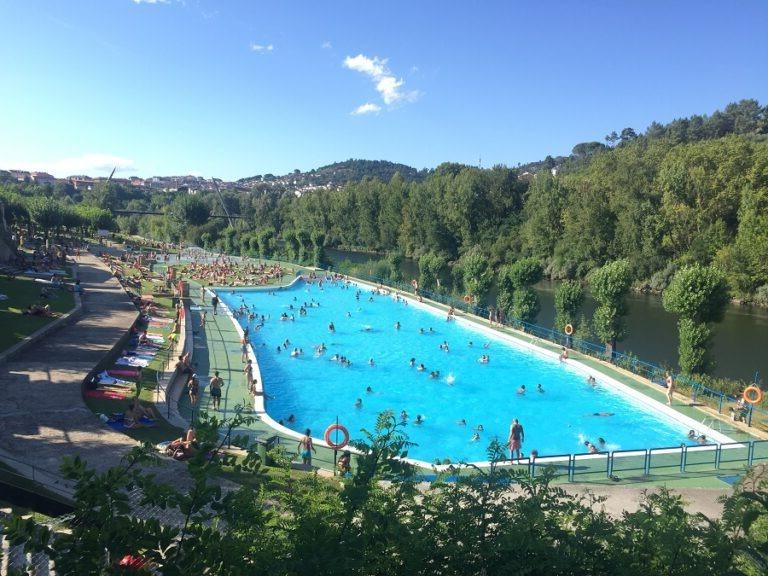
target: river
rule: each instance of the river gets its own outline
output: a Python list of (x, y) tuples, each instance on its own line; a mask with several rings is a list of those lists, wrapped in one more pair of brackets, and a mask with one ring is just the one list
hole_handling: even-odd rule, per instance
[[(730, 304), (727, 309), (723, 321), (715, 326), (713, 342), (713, 356), (716, 362), (713, 375), (752, 381), (757, 370), (764, 380), (768, 372), (768, 309)], [(659, 296), (632, 293), (627, 297), (628, 311), (628, 337), (617, 346), (620, 351), (630, 351), (642, 360), (664, 365), (677, 366), (678, 343), (677, 328), (677, 318), (664, 310)], [(535, 286), (542, 307), (535, 323), (545, 327), (552, 327), (554, 320), (554, 292), (557, 282), (544, 281)], [(381, 259), (380, 255), (355, 253), (329, 249), (327, 254), (332, 263), (337, 264), (345, 259), (358, 263)], [(403, 262), (402, 271), (407, 280), (418, 276), (418, 266), (415, 261), (407, 259)], [(594, 300), (587, 294), (583, 312), (588, 319), (596, 308)], [(493, 304), (494, 289), (489, 304)]]

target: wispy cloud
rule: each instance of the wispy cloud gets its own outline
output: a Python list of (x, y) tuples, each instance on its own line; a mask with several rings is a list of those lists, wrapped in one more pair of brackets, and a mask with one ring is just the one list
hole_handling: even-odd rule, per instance
[[(377, 91), (387, 106), (402, 102), (413, 102), (419, 97), (419, 91), (407, 91), (403, 89), (405, 81), (392, 73), (387, 66), (388, 60), (377, 57), (370, 58), (362, 54), (355, 56), (347, 56), (342, 63), (345, 68), (361, 73), (371, 78)], [(359, 109), (368, 105), (362, 105)]]
[(170, 0), (131, 0), (136, 4), (168, 4)]
[(109, 174), (113, 168), (117, 168), (117, 172), (130, 173), (136, 171), (135, 163), (132, 159), (114, 155), (99, 153), (87, 153), (80, 156), (56, 160), (48, 162), (26, 162), (18, 163), (13, 167), (24, 170), (49, 172), (58, 177), (83, 174), (95, 176)]
[(254, 43), (250, 43), (250, 50), (257, 53), (268, 53), (274, 51), (274, 45), (272, 44), (265, 45)]
[(381, 111), (381, 107), (374, 103), (366, 103), (359, 106), (350, 113), (353, 115), (359, 115), (376, 114)]
[(321, 48), (324, 49), (331, 49), (332, 47), (332, 43), (329, 41), (325, 41), (321, 44)]

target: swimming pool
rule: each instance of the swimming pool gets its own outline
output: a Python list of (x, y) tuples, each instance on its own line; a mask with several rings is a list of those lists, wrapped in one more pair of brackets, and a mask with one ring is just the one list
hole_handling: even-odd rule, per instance
[[(607, 450), (678, 446), (690, 442), (685, 434), (693, 427), (722, 442), (730, 440), (704, 428), (622, 386), (597, 374), (597, 385), (588, 384), (586, 368), (572, 362), (560, 363), (556, 356), (466, 320), (446, 321), (444, 312), (416, 302), (373, 293), (371, 286), (324, 283), (322, 287), (300, 281), (290, 287), (274, 291), (257, 290), (219, 291), (220, 298), (234, 311), (244, 304), (257, 315), (257, 321), (239, 317), (240, 326), (248, 326), (267, 396), (266, 411), (273, 419), (300, 433), (309, 427), (319, 439), (328, 425), (338, 420), (357, 438), (361, 428), (372, 429), (378, 414), (383, 410), (406, 411), (409, 417), (407, 432), (414, 445), (408, 457), (424, 461), (485, 461), (488, 442), (495, 436), (505, 443), (512, 418), (518, 418), (525, 429), (524, 454), (536, 449), (541, 456), (585, 452), (584, 442), (605, 439)], [(350, 359), (350, 367), (331, 359), (338, 355)], [(328, 348), (320, 355), (313, 349), (322, 343)], [(486, 365), (477, 361), (484, 353), (491, 358)], [(290, 356), (295, 347), (303, 349), (301, 357)], [(262, 314), (266, 320), (262, 329), (255, 329)], [(478, 439), (473, 441), (474, 431), (482, 424)], [(417, 415), (423, 416), (423, 425), (414, 424)], [(527, 392), (518, 395), (517, 389), (524, 385)], [(416, 369), (422, 363), (426, 371)], [(440, 376), (429, 378), (437, 370)], [(416, 366), (408, 365), (414, 357)]]

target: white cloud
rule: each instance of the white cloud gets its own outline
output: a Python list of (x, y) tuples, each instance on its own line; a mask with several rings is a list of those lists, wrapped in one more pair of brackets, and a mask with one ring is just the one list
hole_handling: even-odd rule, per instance
[(251, 51), (259, 53), (266, 53), (271, 52), (275, 49), (273, 44), (264, 45), (253, 43), (251, 43), (250, 47)]
[(165, 4), (169, 3), (169, 0), (131, 0), (136, 4)]
[(376, 114), (381, 111), (381, 107), (374, 103), (366, 103), (359, 106), (350, 113), (353, 115), (357, 115)]
[(368, 76), (372, 79), (378, 92), (386, 105), (407, 101), (415, 101), (419, 95), (418, 91), (403, 91), (404, 80), (395, 76), (387, 67), (387, 60), (375, 56), (371, 58), (361, 54), (353, 57), (347, 55), (342, 64), (348, 69), (359, 72)]
[(332, 47), (332, 43), (329, 41), (325, 41), (321, 44), (321, 48), (324, 49), (331, 49)]
[(134, 160), (128, 158), (106, 154), (96, 153), (87, 153), (77, 157), (65, 158), (48, 162), (24, 162), (16, 164), (17, 169), (32, 171), (41, 171), (48, 172), (57, 177), (63, 177), (84, 174), (94, 176), (107, 175), (116, 167), (116, 173), (136, 172)]

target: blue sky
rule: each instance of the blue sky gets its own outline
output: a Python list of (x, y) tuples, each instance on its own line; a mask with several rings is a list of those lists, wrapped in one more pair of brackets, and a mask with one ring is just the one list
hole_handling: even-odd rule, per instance
[(510, 165), (568, 152), (576, 142), (602, 139), (608, 132), (630, 126), (643, 131), (652, 120), (666, 121), (696, 113), (710, 113), (732, 101), (751, 97), (768, 104), (768, 2), (660, 1), (407, 1), (117, 0), (0, 0), (0, 168), (45, 169), (60, 177), (75, 173), (104, 174), (117, 164), (120, 175), (196, 174), (234, 179), (259, 174), (304, 170), (348, 158), (384, 159), (429, 168), (445, 161)]

